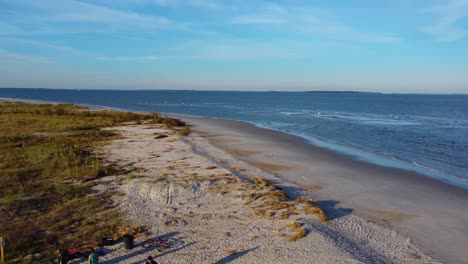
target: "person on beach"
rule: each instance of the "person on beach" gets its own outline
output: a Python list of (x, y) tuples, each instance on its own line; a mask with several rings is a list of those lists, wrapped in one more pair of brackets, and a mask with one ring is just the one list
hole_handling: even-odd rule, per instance
[(67, 264), (68, 260), (68, 254), (66, 250), (63, 250), (57, 249), (57, 255), (58, 255), (57, 259), (59, 264)]
[(94, 248), (90, 248), (90, 251), (91, 253), (88, 258), (88, 264), (98, 264), (98, 256), (95, 252)]
[(147, 261), (146, 260), (145, 264), (159, 264), (157, 262), (153, 260), (152, 256), (148, 256)]

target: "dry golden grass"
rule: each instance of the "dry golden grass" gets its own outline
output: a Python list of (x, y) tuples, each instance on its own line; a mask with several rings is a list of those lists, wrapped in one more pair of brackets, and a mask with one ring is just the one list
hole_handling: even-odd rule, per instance
[(295, 221), (291, 221), (293, 222), (288, 222), (290, 223), (286, 224), (286, 227), (292, 229), (296, 229), (302, 227), (302, 226), (299, 222)]
[(251, 176), (250, 179), (254, 181), (257, 184), (261, 186), (267, 186), (269, 185), (268, 181), (263, 178), (254, 176)]
[(305, 206), (304, 208), (304, 212), (307, 214), (315, 215), (319, 221), (324, 222), (328, 221), (327, 220), (327, 218), (325, 214), (321, 208), (314, 206)]
[(230, 194), (234, 196), (242, 198), (245, 201), (244, 204), (250, 207), (255, 215), (273, 219), (288, 219), (293, 216), (298, 215), (302, 213), (315, 215), (319, 221), (326, 221), (326, 217), (322, 210), (314, 205), (313, 201), (305, 198), (301, 198), (294, 200), (289, 200), (285, 192), (277, 187), (271, 184), (266, 180), (260, 177), (253, 176), (249, 178), (255, 183), (248, 183), (235, 177), (227, 177), (223, 175), (218, 175), (218, 181), (208, 189), (212, 192), (217, 192), (223, 194)]
[(307, 234), (307, 232), (304, 226), (300, 223), (296, 221), (295, 221), (288, 223), (285, 227), (289, 230), (289, 234), (285, 236), (285, 239), (290, 242), (300, 240), (298, 239), (304, 238)]
[(215, 157), (214, 160), (218, 163), (224, 163), (224, 160), (218, 157)]
[(229, 170), (234, 171), (240, 172), (243, 170), (240, 168), (235, 166), (231, 166), (230, 165)]
[(191, 128), (189, 126), (185, 125), (179, 132), (178, 130), (178, 134), (182, 136), (188, 136), (191, 132)]
[(314, 202), (312, 200), (302, 197), (299, 198), (293, 201), (297, 204), (301, 204), (314, 205)]
[(305, 214), (311, 215), (315, 215), (319, 221), (324, 222), (328, 221), (327, 220), (327, 218), (325, 214), (322, 209), (316, 206), (312, 200), (304, 198), (299, 198), (294, 201), (298, 206), (302, 205), (303, 210)]
[(95, 180), (108, 175), (115, 175), (137, 170), (129, 165), (120, 167), (102, 164), (102, 159), (96, 155), (95, 149), (109, 140), (122, 138), (114, 132), (100, 129), (127, 123), (138, 123), (150, 119), (157, 123), (157, 114), (140, 114), (101, 110), (97, 111), (78, 106), (69, 105), (33, 104), (14, 102), (0, 102), (0, 168), (1, 172), (0, 191), (0, 212), (0, 234), (9, 241), (6, 259), (32, 254), (41, 253), (41, 263), (50, 263), (50, 255), (56, 247), (78, 247), (97, 244), (103, 236), (118, 236), (131, 230), (130, 224), (125, 222), (109, 201), (109, 194), (99, 194), (89, 188), (96, 184)]

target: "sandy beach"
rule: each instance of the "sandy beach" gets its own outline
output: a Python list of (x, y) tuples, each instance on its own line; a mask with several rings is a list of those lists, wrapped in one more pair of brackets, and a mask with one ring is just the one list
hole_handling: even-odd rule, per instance
[(184, 118), (194, 124), (194, 128), (206, 132), (205, 136), (210, 143), (227, 151), (237, 158), (255, 166), (275, 173), (281, 180), (309, 191), (310, 197), (317, 201), (328, 215), (337, 219), (347, 215), (358, 215), (373, 223), (396, 231), (423, 248), (438, 259), (447, 263), (468, 263), (468, 255), (464, 249), (468, 243), (468, 192), (461, 188), (443, 183), (413, 172), (369, 164), (328, 150), (312, 146), (300, 138), (280, 132), (256, 127), (247, 123), (203, 118)]
[[(402, 235), (377, 220), (371, 221), (356, 214), (360, 210), (350, 207), (340, 196), (326, 199), (324, 192), (330, 188), (323, 180), (311, 178), (304, 180), (291, 178), (291, 173), (306, 169), (307, 162), (302, 163), (296, 159), (288, 159), (280, 149), (287, 150), (283, 144), (291, 144), (289, 140), (271, 144), (276, 132), (255, 128), (241, 123), (204, 119), (187, 119), (196, 131), (187, 137), (182, 137), (173, 131), (158, 125), (132, 125), (115, 128), (123, 137), (104, 147), (101, 154), (107, 161), (129, 167), (132, 172), (125, 175), (103, 177), (94, 188), (99, 191), (119, 193), (112, 198), (120, 209), (132, 223), (147, 226), (148, 234), (137, 238), (135, 248), (131, 250), (124, 249), (121, 243), (104, 248), (100, 263), (142, 263), (148, 255), (152, 255), (160, 263), (440, 263), (429, 252), (416, 246), (408, 236)], [(143, 240), (157, 237), (167, 237), (176, 240), (176, 246), (163, 251), (141, 247)], [(381, 206), (379, 215), (384, 215), (389, 222), (406, 221), (406, 217), (388, 210)], [(314, 205), (323, 207), (330, 219), (324, 222)], [(319, 172), (318, 163), (323, 164), (325, 157), (320, 156), (309, 162)], [(252, 128), (256, 135), (246, 138), (242, 133)], [(281, 197), (283, 191), (287, 194), (288, 200)], [(296, 154), (299, 149), (292, 149)], [(314, 204), (307, 199), (314, 199)]]
[(153, 258), (158, 263), (237, 264), (347, 264), (352, 263), (403, 264), (468, 263), (468, 0), (397, 1), (219, 0), (0, 0), (0, 211), (0, 263), (142, 264)]

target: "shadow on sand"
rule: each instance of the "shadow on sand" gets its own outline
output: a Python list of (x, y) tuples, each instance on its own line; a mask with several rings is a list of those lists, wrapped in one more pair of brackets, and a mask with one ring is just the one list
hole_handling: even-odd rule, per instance
[[(142, 246), (144, 242), (143, 241), (134, 245), (134, 249), (127, 254), (108, 260), (100, 262), (101, 264), (105, 264), (118, 263), (132, 258), (141, 255), (141, 261), (134, 262), (137, 263), (141, 263), (145, 261), (148, 255), (148, 252), (152, 251), (156, 248), (152, 247), (148, 248), (143, 248)], [(175, 248), (162, 253), (163, 254), (161, 254), (157, 256), (161, 256), (175, 252), (176, 252), (192, 245), (196, 243), (194, 242), (181, 246), (175, 247)], [(179, 234), (179, 232), (169, 232), (171, 233), (163, 234), (165, 235), (154, 237), (157, 238), (168, 238), (173, 237)], [(111, 252), (106, 252), (106, 255), (110, 253)], [(180, 239), (182, 238), (177, 238)]]
[(331, 219), (335, 219), (343, 217), (352, 213), (354, 209), (348, 208), (344, 208), (336, 206), (341, 202), (334, 200), (323, 200), (321, 201), (316, 201), (315, 204), (323, 210), (328, 218)]
[(223, 258), (216, 262), (215, 264), (225, 264), (230, 263), (230, 262), (235, 260), (243, 256), (252, 251), (256, 250), (258, 247), (259, 246), (239, 252), (236, 253)]
[[(322, 200), (320, 201), (314, 201), (314, 203), (324, 211), (328, 219), (335, 219), (343, 217), (348, 215), (352, 213), (354, 209), (348, 208), (343, 208), (338, 206), (340, 202), (335, 200)], [(285, 192), (290, 199), (296, 199), (304, 196), (306, 193), (304, 189), (300, 187), (292, 186), (286, 186), (282, 185), (280, 181), (276, 180), (270, 180), (269, 182)]]
[(381, 255), (373, 249), (369, 247), (358, 241), (355, 241), (353, 238), (334, 230), (327, 225), (316, 221), (306, 221), (311, 225), (312, 229), (311, 232), (316, 232), (326, 238), (331, 242), (337, 247), (343, 251), (348, 253), (356, 262), (363, 263), (368, 263), (383, 264), (388, 263), (385, 257)]

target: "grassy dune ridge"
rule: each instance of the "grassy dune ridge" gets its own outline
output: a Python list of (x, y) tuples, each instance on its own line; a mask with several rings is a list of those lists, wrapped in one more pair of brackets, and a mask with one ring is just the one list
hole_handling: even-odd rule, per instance
[(65, 104), (34, 104), (15, 102), (0, 102), (0, 214), (0, 233), (8, 242), (6, 249), (6, 259), (9, 260), (28, 255), (40, 253), (32, 262), (40, 263), (49, 259), (54, 249), (58, 247), (68, 248), (96, 244), (102, 237), (122, 234), (132, 228), (129, 223), (122, 220), (118, 211), (114, 209), (106, 194), (99, 194), (91, 190), (93, 180), (111, 174), (118, 174), (121, 169), (111, 164), (105, 165), (95, 152), (96, 148), (107, 142), (120, 136), (114, 132), (100, 129), (128, 122), (139, 123), (143, 121), (153, 123), (160, 123), (170, 126), (184, 127), (180, 132), (184, 135), (190, 133), (190, 129), (181, 121), (156, 114), (143, 114), (103, 110), (92, 110), (85, 107)]

